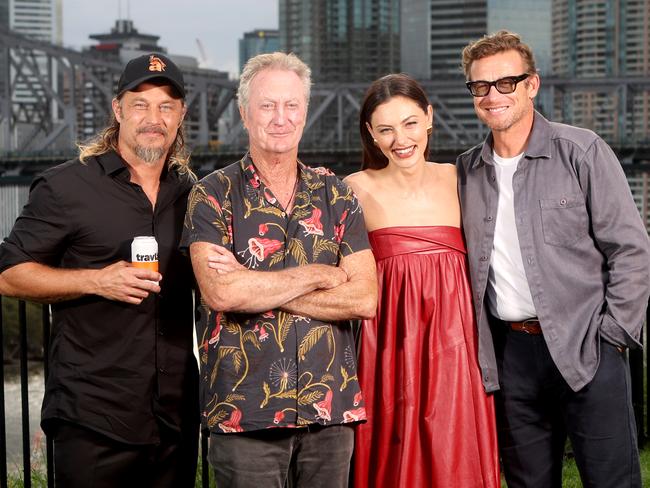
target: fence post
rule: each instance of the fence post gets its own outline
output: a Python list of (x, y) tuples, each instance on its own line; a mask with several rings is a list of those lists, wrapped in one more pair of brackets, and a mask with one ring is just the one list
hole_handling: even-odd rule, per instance
[(22, 437), (23, 459), (23, 484), (24, 488), (31, 488), (31, 443), (29, 423), (29, 414), (28, 373), (27, 344), (27, 332), (26, 309), (26, 304), (24, 300), (19, 300), (18, 304), (19, 318), (20, 342), (20, 366), (21, 388)]
[(6, 420), (5, 409), (4, 386), (4, 328), (2, 302), (3, 298), (0, 294), (0, 376), (3, 386), (0, 390), (0, 420), (1, 424), (0, 431), (0, 487), (4, 488), (8, 487), (7, 457), (6, 442)]
[[(43, 361), (44, 381), (46, 386), (49, 373), (49, 359), (50, 337), (51, 328), (50, 327), (50, 307), (47, 303), (42, 306), (42, 325), (43, 347)], [(48, 488), (54, 488), (54, 475), (53, 468), (54, 464), (53, 455), (53, 441), (50, 436), (46, 436), (46, 460), (47, 482)]]

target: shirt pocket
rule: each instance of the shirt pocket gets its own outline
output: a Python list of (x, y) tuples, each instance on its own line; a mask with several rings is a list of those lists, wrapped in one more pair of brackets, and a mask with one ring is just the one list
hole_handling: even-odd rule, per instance
[(578, 241), (588, 235), (588, 218), (585, 203), (582, 194), (576, 195), (565, 195), (547, 199), (540, 199), (540, 206), (542, 225), (544, 240), (548, 245), (567, 247), (571, 246)]

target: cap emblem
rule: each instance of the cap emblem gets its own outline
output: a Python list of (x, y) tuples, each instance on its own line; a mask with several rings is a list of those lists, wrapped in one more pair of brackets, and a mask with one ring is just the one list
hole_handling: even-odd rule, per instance
[(158, 57), (152, 54), (149, 58), (149, 71), (154, 71), (161, 72), (165, 71), (166, 64)]

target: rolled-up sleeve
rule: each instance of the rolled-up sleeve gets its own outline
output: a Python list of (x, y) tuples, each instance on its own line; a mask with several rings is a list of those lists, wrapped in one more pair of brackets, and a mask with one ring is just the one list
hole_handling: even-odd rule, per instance
[(207, 242), (220, 245), (232, 251), (232, 232), (231, 219), (232, 211), (228, 196), (224, 192), (224, 181), (230, 183), (225, 175), (219, 172), (215, 172), (194, 185), (188, 198), (188, 204), (180, 246), (185, 253), (193, 242)]
[(367, 231), (362, 209), (356, 197), (351, 189), (344, 183), (337, 179), (333, 182), (337, 189), (338, 193), (347, 196), (343, 199), (344, 206), (335, 232), (341, 240), (339, 251), (342, 257), (370, 248)]

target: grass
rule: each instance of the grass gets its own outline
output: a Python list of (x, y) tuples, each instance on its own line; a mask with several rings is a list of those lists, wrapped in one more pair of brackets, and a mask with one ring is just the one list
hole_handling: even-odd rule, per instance
[[(576, 465), (574, 459), (569, 459), (564, 463), (563, 476), (563, 488), (582, 488), (582, 486)], [(650, 486), (650, 444), (640, 452), (643, 486)], [(39, 469), (32, 470), (32, 488), (47, 488), (47, 481), (45, 473)], [(22, 476), (10, 475), (8, 482), (8, 488), (23, 488), (24, 485)], [(201, 477), (201, 461), (199, 458), (199, 463), (195, 485), (195, 488), (202, 488)], [(210, 469), (210, 488), (216, 488), (213, 478), (212, 469)], [(507, 488), (506, 482), (502, 482), (502, 487)]]
[[(578, 471), (575, 461), (576, 460), (570, 459), (565, 462), (563, 470), (563, 488), (582, 488)], [(642, 480), (642, 486), (650, 486), (650, 447), (647, 447), (640, 452), (640, 457)]]
[[(199, 458), (195, 483), (195, 488), (203, 488), (202, 482), (201, 473), (201, 465), (202, 463), (200, 458)], [(216, 482), (214, 479), (214, 475), (213, 471), (210, 466), (208, 470), (209, 476), (209, 488), (216, 488)]]
[[(582, 488), (582, 485), (577, 467), (574, 458), (566, 459), (565, 461), (563, 469), (563, 479), (562, 488)], [(645, 448), (640, 451), (640, 458), (642, 481), (642, 486), (650, 486), (650, 445), (646, 445)], [(505, 481), (502, 481), (502, 488), (507, 488)]]
[[(47, 488), (47, 478), (46, 473), (38, 470), (33, 469), (31, 475), (31, 484), (32, 488)], [(24, 488), (24, 481), (22, 476), (9, 475), (8, 484), (8, 488)]]

